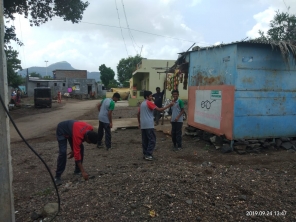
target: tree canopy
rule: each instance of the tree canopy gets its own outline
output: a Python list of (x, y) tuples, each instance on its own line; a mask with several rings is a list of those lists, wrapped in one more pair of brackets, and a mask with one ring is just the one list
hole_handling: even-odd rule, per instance
[(259, 34), (260, 34), (259, 40), (266, 42), (275, 41), (273, 42), (286, 41), (296, 41), (296, 16), (294, 15), (290, 15), (288, 12), (284, 12), (276, 11), (276, 14), (273, 19), (270, 23), (270, 28), (267, 32), (266, 35), (263, 31), (259, 30)]
[(282, 12), (276, 11), (276, 14), (273, 19), (270, 23), (270, 28), (267, 32), (266, 35), (263, 31), (259, 30), (260, 37), (256, 39), (251, 41), (259, 42), (268, 43), (274, 48), (279, 48), (281, 52), (282, 56), (284, 60), (287, 64), (290, 59), (293, 58), (296, 63), (296, 17), (295, 15), (291, 15), (287, 12)]
[(129, 86), (129, 81), (132, 76), (132, 74), (137, 68), (138, 63), (142, 60), (142, 57), (139, 55), (137, 55), (133, 57), (124, 58), (120, 60), (118, 65), (117, 68), (118, 79), (121, 84), (125, 87)]
[(16, 88), (18, 88), (23, 82), (23, 80), (21, 76), (17, 74), (17, 70), (18, 70), (22, 69), (21, 65), (21, 61), (16, 57), (18, 57), (18, 53), (17, 51), (12, 49), (12, 47), (9, 47), (5, 50), (7, 62), (7, 72), (8, 84), (13, 87)]
[[(8, 20), (15, 20), (15, 14), (25, 15), (24, 17), (29, 19), (31, 27), (32, 25), (38, 26), (50, 20), (55, 16), (60, 17), (64, 19), (64, 21), (70, 21), (73, 23), (77, 23), (81, 21), (83, 13), (89, 4), (87, 1), (77, 0), (23, 0), (4, 0), (4, 17)], [(21, 44), (21, 42), (16, 38), (14, 27), (5, 27), (5, 42), (7, 43), (12, 40), (13, 40)]]
[(29, 76), (32, 77), (37, 77), (42, 78), (41, 74), (34, 72), (29, 73)]
[(105, 87), (108, 87), (110, 82), (113, 80), (114, 80), (115, 74), (115, 73), (110, 67), (106, 67), (105, 63), (104, 65), (103, 63), (99, 68), (99, 69), (101, 76), (101, 80)]
[[(25, 15), (24, 16), (29, 19), (31, 27), (32, 25), (38, 26), (50, 20), (55, 16), (63, 18), (64, 21), (70, 21), (73, 23), (77, 23), (81, 21), (83, 13), (89, 4), (87, 1), (77, 0), (23, 0), (4, 0), (4, 15), (7, 20), (15, 20), (15, 14)], [(9, 42), (10, 40), (14, 40), (21, 44), (15, 35), (15, 31), (13, 26), (5, 28), (5, 42)]]
[(87, 1), (75, 0), (70, 0), (72, 1), (66, 0), (4, 0), (4, 16), (9, 19), (14, 20), (15, 16), (13, 15), (17, 14), (24, 15), (26, 19), (30, 16), (30, 20), (31, 25), (39, 26), (41, 24), (46, 22), (51, 19), (55, 16), (62, 17), (66, 21), (71, 21), (74, 23), (78, 23), (82, 18), (83, 13), (86, 8), (89, 4)]
[(117, 80), (113, 79), (110, 81), (109, 80), (108, 88), (117, 88), (120, 84)]
[[(15, 0), (4, 0), (4, 16), (8, 22), (9, 21), (14, 20), (16, 14), (22, 15), (26, 18), (28, 18), (31, 26), (38, 26), (50, 20), (55, 16), (63, 18), (64, 21), (70, 21), (73, 23), (77, 23), (81, 21), (83, 13), (86, 8), (89, 4), (87, 1), (79, 0)], [(14, 41), (20, 45), (24, 45), (17, 37), (15, 33), (15, 26), (5, 26), (4, 46), (7, 57), (8, 83), (15, 87), (19, 85), (19, 76), (14, 75), (16, 70), (21, 68), (21, 61), (17, 59), (18, 53), (9, 46), (10, 41)]]

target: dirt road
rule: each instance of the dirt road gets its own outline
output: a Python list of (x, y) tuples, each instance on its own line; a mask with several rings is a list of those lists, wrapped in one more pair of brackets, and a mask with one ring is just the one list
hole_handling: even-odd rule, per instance
[[(32, 139), (41, 137), (45, 136), (51, 130), (55, 129), (58, 123), (64, 120), (75, 119), (83, 116), (83, 115), (91, 110), (94, 110), (94, 107), (98, 104), (99, 100), (88, 100), (82, 101), (76, 100), (70, 101), (69, 99), (63, 106), (59, 107), (52, 112), (45, 112), (18, 118), (15, 121), (16, 124), (23, 136), (27, 139)], [(15, 142), (22, 141), (12, 124), (10, 122), (10, 128), (11, 142)], [(116, 104), (117, 107), (127, 106), (128, 105), (127, 101), (121, 101)], [(45, 111), (49, 110), (49, 108), (45, 108), (44, 107)], [(31, 113), (36, 109), (32, 108)], [(57, 106), (60, 104), (54, 104)]]
[[(90, 106), (92, 108), (96, 105), (98, 101), (94, 100), (89, 100), (85, 101), (68, 102), (63, 106), (59, 109), (52, 112), (42, 113), (37, 114), (23, 117), (15, 120), (17, 126), (22, 134), (26, 139), (30, 139), (45, 136), (46, 133), (56, 127), (59, 122), (65, 120), (74, 119), (82, 115), (86, 112), (90, 110)], [(16, 142), (21, 140), (21, 139), (12, 125), (11, 123), (10, 126), (11, 142)], [(47, 109), (49, 108), (44, 108)]]

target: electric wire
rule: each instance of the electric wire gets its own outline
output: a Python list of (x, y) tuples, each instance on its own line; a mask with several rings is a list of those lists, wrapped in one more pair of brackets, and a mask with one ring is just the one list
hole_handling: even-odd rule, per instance
[(287, 11), (289, 11), (289, 7), (287, 7), (285, 0), (283, 0), (284, 3), (286, 7)]
[(39, 158), (46, 168), (50, 176), (55, 188), (58, 200), (58, 210), (51, 220), (50, 221), (50, 222), (53, 221), (60, 211), (60, 198), (57, 186), (54, 180), (54, 178), (48, 166), (41, 156), (35, 151), (23, 136), (16, 125), (5, 105), (1, 95), (0, 96), (0, 101), (3, 107), (3, 108), (8, 116), (11, 122), (19, 135), (32, 152)]
[(127, 54), (128, 58), (129, 56), (127, 48), (123, 34), (122, 30), (121, 25), (119, 14), (118, 8), (117, 5), (116, 0), (115, 0), (115, 4), (117, 12), (119, 22), (120, 30), (121, 28), (121, 33), (125, 47)]
[(125, 7), (123, 1), (124, 0), (121, 0), (121, 1), (123, 8), (125, 18), (128, 30), (128, 32), (130, 36), (133, 46), (137, 54), (138, 54), (138, 50), (137, 52), (135, 45), (140, 48), (142, 48), (138, 46), (135, 41), (131, 31), (129, 27), (129, 26), (126, 14)]
[[(131, 28), (129, 28), (130, 30), (143, 33), (151, 35), (153, 35), (161, 37), (173, 39), (181, 41), (192, 42), (190, 43), (194, 43), (197, 41), (192, 41), (184, 39), (173, 37), (157, 34), (144, 31)], [(79, 23), (89, 24), (93, 25), (109, 27), (116, 28), (125, 29), (129, 29), (125, 27), (120, 27), (112, 25), (100, 24), (101, 23), (86, 22), (80, 21)], [(200, 44), (198, 45), (205, 45), (204, 43), (198, 42), (196, 42)], [(54, 18), (57, 19), (62, 19), (60, 18)]]

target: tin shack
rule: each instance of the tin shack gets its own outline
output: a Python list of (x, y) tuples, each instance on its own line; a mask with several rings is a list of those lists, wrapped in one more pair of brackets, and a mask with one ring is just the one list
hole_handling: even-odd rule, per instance
[(195, 47), (187, 56), (187, 60), (189, 57), (188, 78), (188, 125), (218, 135), (225, 135), (228, 140), (260, 138), (296, 137), (296, 72), (295, 57), (287, 44), (280, 45), (249, 42), (237, 42), (233, 43), (206, 48)]

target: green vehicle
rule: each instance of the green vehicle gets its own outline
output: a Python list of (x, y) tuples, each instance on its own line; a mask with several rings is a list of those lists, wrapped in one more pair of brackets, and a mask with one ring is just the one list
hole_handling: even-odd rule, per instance
[(47, 107), (51, 108), (52, 106), (51, 88), (45, 87), (38, 87), (34, 89), (34, 105), (36, 108), (39, 107)]

